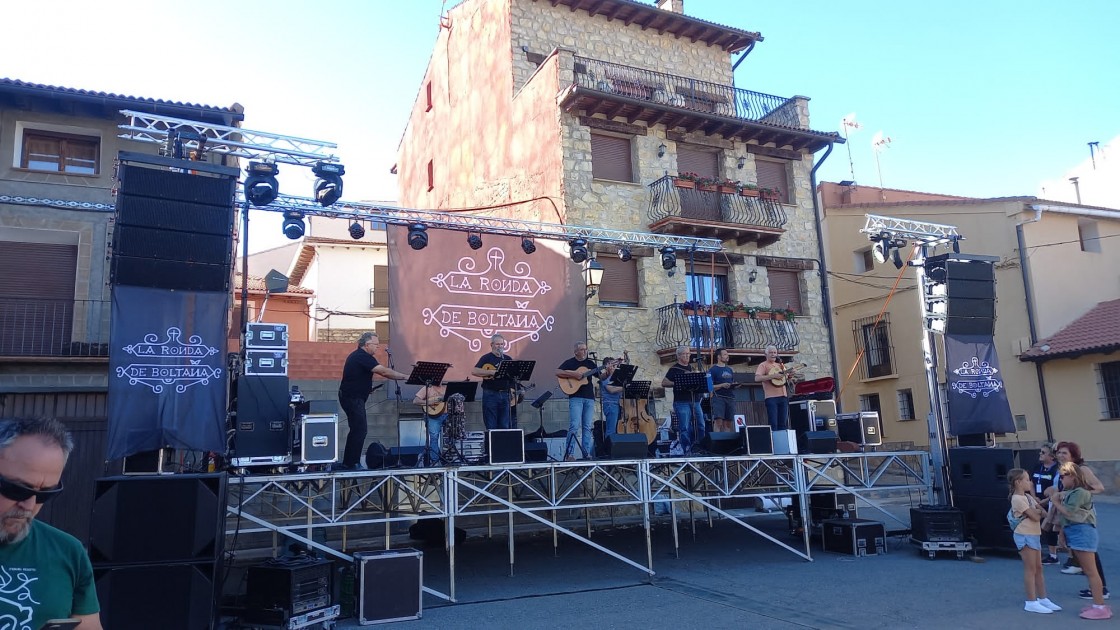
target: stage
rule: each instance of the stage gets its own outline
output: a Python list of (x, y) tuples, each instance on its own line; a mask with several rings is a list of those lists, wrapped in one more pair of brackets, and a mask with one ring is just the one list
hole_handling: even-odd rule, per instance
[[(874, 453), (693, 457), (392, 469), (328, 473), (229, 476), (226, 528), (227, 549), (236, 551), (238, 536), (272, 533), (274, 550), (281, 535), (331, 556), (350, 561), (353, 551), (390, 548), (394, 531), (420, 519), (446, 519), (446, 531), (466, 526), (508, 531), (508, 560), (511, 576), (516, 568), (516, 537), (523, 528), (543, 528), (552, 535), (554, 553), (558, 553), (562, 535), (634, 568), (647, 580), (655, 575), (651, 525), (655, 510), (669, 510), (675, 554), (680, 554), (680, 527), (683, 522), (695, 537), (697, 516), (725, 519), (807, 561), (812, 561), (809, 528), (803, 528), (800, 538), (788, 544), (752, 525), (739, 507), (748, 500), (779, 502), (784, 498), (799, 497), (801, 523), (809, 522), (810, 495), (843, 492), (858, 496), (861, 517), (883, 521), (888, 529), (908, 529), (910, 525), (879, 505), (879, 499), (892, 493), (919, 493), (918, 503), (930, 503), (932, 488), (929, 454), (922, 450)], [(610, 527), (617, 517), (620, 522), (635, 521), (645, 538), (644, 557), (628, 557), (593, 540), (595, 527)], [(454, 535), (445, 537), (450, 582), (446, 593), (424, 586), (425, 593), (456, 602), (456, 543)], [(361, 538), (350, 538), (351, 531), (363, 531)], [(369, 535), (374, 527), (384, 533)]]

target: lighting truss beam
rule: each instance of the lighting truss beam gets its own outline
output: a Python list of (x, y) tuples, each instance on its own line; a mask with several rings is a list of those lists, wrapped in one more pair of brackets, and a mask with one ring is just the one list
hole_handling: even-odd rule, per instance
[(527, 236), (560, 240), (566, 242), (578, 238), (598, 244), (645, 246), (654, 248), (673, 247), (678, 253), (690, 250), (701, 252), (723, 252), (722, 242), (716, 239), (696, 238), (640, 232), (613, 230), (593, 227), (534, 222), (472, 214), (408, 209), (392, 206), (367, 204), (340, 200), (329, 207), (322, 207), (313, 198), (281, 194), (271, 205), (252, 209), (279, 212), (298, 210), (305, 215), (345, 219), (349, 221), (370, 221), (396, 225), (424, 224), (431, 228), (441, 228), (462, 231), (523, 237)]
[(339, 159), (327, 150), (338, 148), (334, 143), (250, 130), (129, 110), (119, 110), (129, 120), (117, 127), (123, 131), (118, 137), (148, 143), (165, 144), (170, 130), (182, 127), (205, 138), (205, 151), (209, 153), (219, 153), (247, 159), (264, 160), (309, 167), (320, 161), (335, 162)]
[(860, 232), (873, 236), (877, 236), (885, 232), (890, 234), (892, 238), (913, 240), (928, 245), (934, 245), (965, 239), (958, 232), (956, 226), (867, 214), (865, 226)]

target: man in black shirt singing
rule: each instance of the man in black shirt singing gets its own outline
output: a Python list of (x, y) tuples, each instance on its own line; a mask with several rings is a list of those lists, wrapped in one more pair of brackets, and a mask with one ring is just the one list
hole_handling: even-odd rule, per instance
[(346, 416), (349, 429), (343, 459), (336, 469), (353, 470), (358, 468), (368, 429), (365, 405), (372, 390), (372, 376), (376, 374), (394, 380), (406, 380), (407, 375), (380, 364), (374, 356), (380, 340), (375, 333), (367, 332), (362, 334), (358, 341), (358, 348), (349, 354), (344, 365), (338, 395), (339, 404)]
[(483, 402), (483, 420), (487, 430), (513, 428), (511, 414), (511, 390), (516, 384), (514, 380), (509, 378), (495, 379), (493, 375), (504, 360), (512, 360), (510, 356), (505, 354), (506, 340), (500, 335), (496, 334), (491, 337), (491, 351), (481, 357), (472, 371), (472, 375), (482, 378)]

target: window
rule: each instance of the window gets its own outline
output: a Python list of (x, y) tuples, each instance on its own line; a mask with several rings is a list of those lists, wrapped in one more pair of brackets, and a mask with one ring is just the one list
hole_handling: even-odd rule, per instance
[(863, 412), (873, 412), (877, 414), (882, 418), (880, 399), (879, 394), (875, 393), (870, 394), (865, 394), (859, 396), (860, 410)]
[(386, 344), (390, 343), (390, 324), (388, 321), (380, 322), (374, 322), (374, 330), (382, 344)]
[(862, 352), (862, 360), (860, 361), (861, 377), (867, 379), (888, 376), (893, 374), (893, 348), (890, 335), (889, 314), (884, 313), (883, 317), (877, 324), (874, 316), (860, 319), (853, 321), (853, 329), (857, 352)]
[(1097, 364), (1099, 386), (1101, 393), (1101, 411), (1104, 419), (1120, 419), (1120, 361)]
[(434, 168), (433, 161), (429, 160), (427, 164), (427, 190), (431, 192), (434, 188)]
[(1101, 252), (1100, 239), (1097, 222), (1089, 219), (1078, 219), (1078, 233), (1081, 251), (1098, 253)]
[(874, 260), (871, 247), (870, 247), (853, 252), (854, 266), (854, 271), (857, 273), (864, 273), (873, 270), (874, 266)]
[(788, 180), (786, 162), (771, 161), (755, 158), (757, 186), (764, 188), (779, 189), (779, 201), (784, 204), (792, 204), (792, 197)]
[(592, 132), (591, 137), (592, 167), (593, 179), (600, 179), (627, 182), (634, 182), (630, 138), (613, 136)]
[(371, 299), (370, 304), (371, 308), (389, 308), (388, 267), (383, 265), (375, 265), (373, 269), (374, 273), (374, 284), (371, 290)]
[(639, 295), (637, 265), (636, 258), (624, 263), (615, 256), (601, 256), (596, 259), (604, 266), (604, 272), (598, 295), (599, 303), (622, 306), (639, 306)]
[[(686, 300), (709, 305), (718, 301), (727, 301), (729, 297), (727, 270), (726, 266), (716, 266), (714, 272), (709, 269), (709, 273), (686, 274)], [(690, 316), (691, 344), (698, 347), (734, 347), (734, 334), (724, 317)]]
[(431, 81), (427, 81), (425, 89), (426, 93), (426, 111), (430, 111), (433, 109), (432, 86)]
[(72, 174), (95, 175), (99, 174), (100, 138), (32, 129), (25, 129), (23, 136), (19, 166), (24, 169)]
[(800, 273), (795, 270), (768, 268), (767, 270), (770, 293), (771, 307), (775, 309), (788, 309), (799, 315), (803, 315), (800, 284)]
[(912, 389), (901, 389), (896, 391), (899, 414), (899, 421), (915, 420), (915, 414)]

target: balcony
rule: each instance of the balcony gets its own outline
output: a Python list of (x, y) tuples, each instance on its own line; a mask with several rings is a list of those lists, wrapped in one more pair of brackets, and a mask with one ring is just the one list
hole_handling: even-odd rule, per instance
[(574, 83), (561, 95), (561, 104), (568, 111), (581, 110), (590, 115), (602, 113), (609, 119), (624, 117), (632, 124), (640, 119), (651, 127), (661, 123), (669, 129), (682, 128), (687, 132), (701, 131), (706, 134), (761, 145), (772, 144), (798, 152), (806, 150), (813, 152), (831, 143), (844, 140), (837, 133), (812, 131), (802, 122), (797, 99), (781, 97), (699, 80), (578, 56), (574, 56)]
[(675, 303), (658, 308), (658, 328), (656, 338), (657, 352), (663, 362), (672, 361), (676, 347), (685, 345), (701, 349), (727, 348), (733, 363), (746, 361), (749, 356), (764, 356), (767, 345), (774, 345), (783, 356), (798, 353), (799, 341), (795, 319), (762, 319), (725, 315), (693, 314), (680, 308), (680, 304)]
[(650, 184), (651, 198), (648, 212), (649, 228), (652, 232), (734, 241), (739, 245), (753, 241), (761, 247), (777, 241), (784, 232), (787, 217), (781, 204), (777, 201), (754, 196), (745, 196), (736, 188), (711, 187), (707, 189), (695, 186), (693, 182), (665, 176)]
[(4, 298), (0, 303), (0, 357), (108, 357), (110, 302), (97, 300), (45, 300)]

